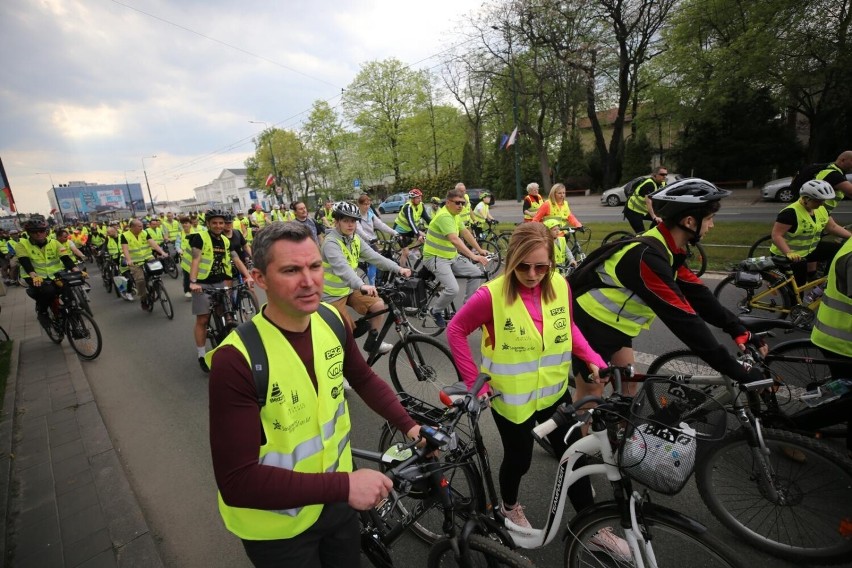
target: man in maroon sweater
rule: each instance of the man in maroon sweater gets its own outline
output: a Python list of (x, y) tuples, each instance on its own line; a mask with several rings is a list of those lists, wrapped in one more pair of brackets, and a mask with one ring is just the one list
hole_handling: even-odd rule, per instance
[[(402, 407), (390, 387), (367, 366), (348, 328), (343, 346), (317, 315), (324, 281), (321, 254), (309, 231), (302, 224), (273, 223), (255, 236), (253, 278), (267, 293), (268, 303), (254, 319), (269, 358), (269, 384), (286, 394), (281, 404), (271, 397), (260, 412), (254, 379), (235, 333), (212, 353), (209, 387), (211, 451), (222, 517), (227, 527), (241, 538), (250, 560), (257, 566), (352, 567), (359, 557), (359, 531), (356, 510), (368, 510), (386, 497), (392, 487), (391, 481), (378, 471), (367, 469), (349, 471), (348, 408), (338, 396), (338, 389), (318, 388), (328, 386), (332, 373), (322, 373), (331, 353), (343, 351), (342, 374), (368, 406), (414, 440), (420, 429)], [(305, 450), (313, 434), (324, 444), (310, 456)], [(333, 420), (320, 425), (323, 408), (339, 408)], [(329, 452), (339, 460), (329, 469), (323, 461)], [(321, 426), (331, 426), (333, 431), (332, 445)], [(290, 404), (295, 391), (305, 404)], [(306, 468), (304, 464), (320, 461), (321, 467)], [(314, 393), (304, 393), (305, 387), (313, 383)], [(297, 411), (303, 414), (297, 421), (290, 416)], [(285, 466), (293, 458), (293, 470)], [(322, 349), (314, 351), (315, 340)]]

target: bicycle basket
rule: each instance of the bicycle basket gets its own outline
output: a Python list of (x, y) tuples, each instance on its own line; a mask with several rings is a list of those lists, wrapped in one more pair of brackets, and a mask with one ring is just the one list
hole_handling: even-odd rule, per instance
[(159, 260), (156, 259), (145, 262), (144, 267), (145, 271), (147, 275), (152, 276), (162, 275), (164, 272), (163, 263)]
[(680, 492), (693, 473), (699, 443), (720, 439), (725, 436), (727, 415), (723, 406), (705, 392), (668, 379), (648, 379), (634, 399), (631, 409), (631, 423), (634, 427), (625, 437), (619, 455), (619, 465), (625, 474), (655, 491), (670, 495)]

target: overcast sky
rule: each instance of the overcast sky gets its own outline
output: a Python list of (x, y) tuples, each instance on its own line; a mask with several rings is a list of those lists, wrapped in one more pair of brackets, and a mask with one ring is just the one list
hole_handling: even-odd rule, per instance
[(0, 74), (0, 153), (20, 212), (47, 212), (49, 184), (80, 180), (111, 184), (125, 181), (143, 183), (143, 156), (155, 199), (192, 197), (192, 188), (211, 182), (224, 168), (240, 168), (253, 150), (252, 138), (265, 127), (249, 120), (265, 121), (283, 128), (297, 128), (317, 98), (337, 106), (341, 89), (350, 83), (364, 62), (395, 57), (417, 69), (438, 65), (436, 55), (462, 40), (454, 31), (465, 14), (477, 10), (483, 0), (333, 0), (1, 0), (0, 5)]

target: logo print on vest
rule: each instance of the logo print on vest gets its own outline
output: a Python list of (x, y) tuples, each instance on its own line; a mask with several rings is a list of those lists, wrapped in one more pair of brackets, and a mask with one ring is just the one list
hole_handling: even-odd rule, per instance
[(564, 307), (559, 307), (551, 309), (550, 312), (550, 316), (554, 316), (566, 313), (565, 312), (565, 307), (563, 306)]
[(512, 318), (506, 318), (506, 319), (503, 330), (508, 331), (515, 331), (515, 328), (511, 319)]
[(299, 400), (299, 396), (297, 391), (295, 390), (291, 390), (291, 401), (293, 405), (297, 404)]
[(271, 392), (270, 401), (280, 403), (283, 401), (283, 394), (278, 384), (273, 382), (273, 386)]
[(555, 321), (553, 325), (554, 329), (559, 330), (565, 329), (567, 325), (567, 322), (566, 318), (559, 318), (559, 319)]
[(568, 340), (568, 334), (557, 335), (554, 341), (557, 344), (565, 342), (569, 341)]

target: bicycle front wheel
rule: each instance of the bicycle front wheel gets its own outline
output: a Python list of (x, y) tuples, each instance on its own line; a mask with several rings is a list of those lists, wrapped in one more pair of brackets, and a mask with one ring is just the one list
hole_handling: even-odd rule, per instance
[(752, 244), (748, 252), (747, 258), (754, 258), (764, 256), (768, 257), (773, 256), (769, 248), (772, 244), (771, 235), (767, 235), (760, 238)]
[(729, 275), (721, 281), (714, 291), (714, 295), (722, 305), (738, 315), (752, 315), (758, 317), (781, 319), (785, 319), (794, 303), (791, 299), (786, 285), (776, 289), (784, 280), (781, 276), (773, 272), (763, 270), (761, 274), (762, 280), (758, 287), (751, 289), (741, 288), (736, 285), (734, 275)]
[(173, 306), (164, 285), (161, 281), (158, 281), (156, 285), (156, 291), (155, 295), (161, 306), (167, 318), (171, 320), (174, 316)]
[(88, 297), (86, 293), (81, 286), (73, 287), (73, 293), (79, 305), (85, 312), (91, 316), (93, 316), (92, 310), (90, 306)]
[(388, 365), (392, 382), (398, 392), (404, 392), (421, 400), (434, 404), (438, 403), (439, 391), (444, 387), (462, 381), (461, 376), (453, 361), (449, 349), (433, 338), (419, 335), (412, 335), (396, 343), (390, 353)]
[(500, 268), (501, 263), (502, 261), (500, 251), (498, 246), (493, 240), (483, 240), (478, 244), (488, 253), (490, 260), (483, 267), (483, 268), (489, 279), (494, 276)]
[[(673, 512), (661, 513), (645, 504), (639, 518), (653, 546), (653, 553), (660, 568), (687, 566), (699, 568), (718, 568), (743, 566), (733, 552), (696, 523), (691, 524), (688, 519), (681, 520), (679, 514)], [(589, 514), (579, 516), (570, 523), (564, 549), (564, 564), (565, 568), (633, 567), (637, 565), (631, 554), (623, 556), (617, 547), (611, 545), (617, 542), (615, 538), (624, 539), (625, 531), (621, 526), (621, 514), (614, 503), (606, 503), (595, 507)]]
[(242, 289), (238, 292), (235, 304), (238, 321), (242, 323), (251, 320), (259, 311), (259, 307), (258, 302), (254, 295), (247, 289)]
[[(700, 496), (713, 515), (733, 533), (758, 549), (787, 560), (811, 563), (842, 563), (852, 558), (852, 540), (849, 536), (850, 504), (852, 500), (852, 465), (840, 454), (815, 440), (782, 430), (765, 429), (761, 432), (770, 455), (764, 457), (759, 448), (751, 448), (745, 430), (741, 429), (717, 444), (710, 445), (696, 465), (696, 481)], [(767, 467), (772, 469), (772, 478), (766, 479)]]
[(87, 313), (83, 311), (75, 311), (68, 315), (65, 322), (65, 333), (71, 346), (81, 359), (88, 360), (93, 360), (98, 357), (102, 349), (102, 338), (101, 333), (94, 319)]
[(517, 568), (530, 568), (534, 566), (530, 560), (516, 552), (485, 536), (473, 534), (468, 537), (469, 557), (466, 562), (460, 562), (456, 559), (452, 542), (446, 538), (439, 539), (430, 549), (427, 561), (428, 568), (448, 568), (462, 566), (473, 568), (492, 568), (496, 567)]

